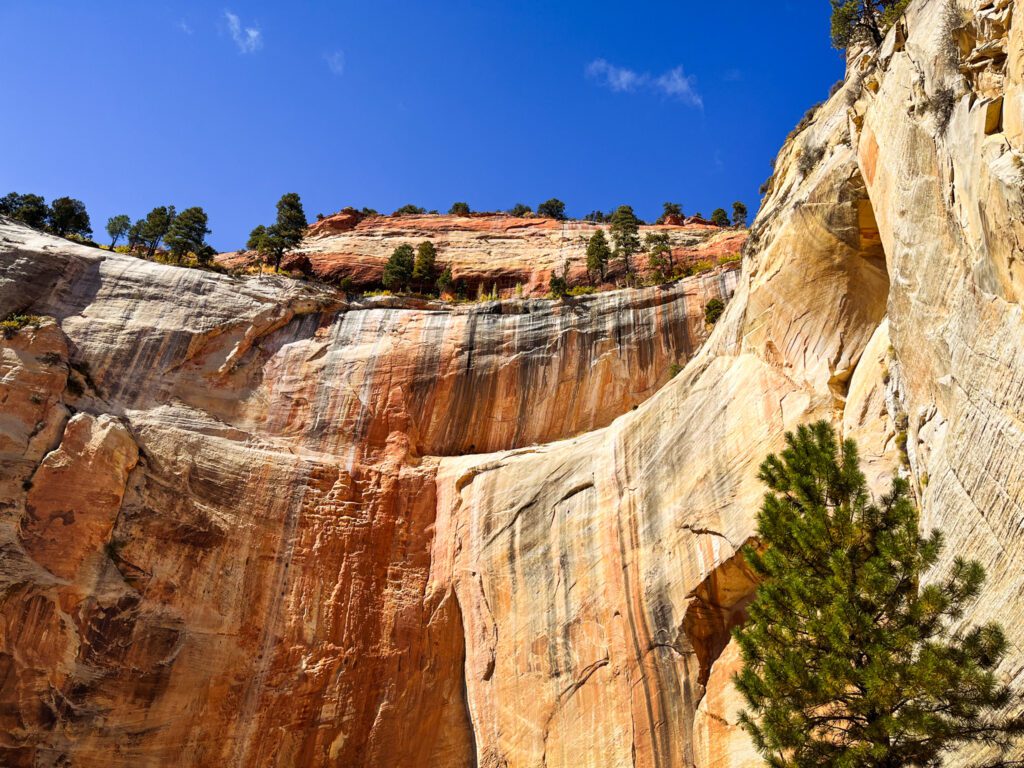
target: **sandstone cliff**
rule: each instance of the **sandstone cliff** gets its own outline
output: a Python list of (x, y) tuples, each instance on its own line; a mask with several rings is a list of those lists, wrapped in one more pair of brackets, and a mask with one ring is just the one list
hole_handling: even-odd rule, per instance
[[(518, 291), (526, 295), (545, 295), (553, 272), (561, 274), (567, 262), (571, 284), (587, 284), (585, 251), (588, 240), (598, 228), (607, 229), (607, 225), (539, 218), (520, 218), (501, 214), (380, 216), (364, 217), (354, 212), (343, 212), (314, 223), (300, 249), (284, 258), (283, 268), (302, 271), (331, 282), (348, 278), (356, 288), (378, 287), (385, 262), (398, 245), (431, 241), (437, 249), (439, 269), (450, 265), (455, 279), (460, 281), (471, 298), (480, 289), (509, 297)], [(746, 230), (716, 227), (699, 219), (678, 223), (641, 227), (640, 238), (651, 232), (668, 235), (675, 264), (683, 265), (736, 258), (747, 237)], [(250, 254), (235, 253), (218, 256), (218, 262), (233, 268), (250, 262)], [(649, 272), (646, 256), (638, 254), (634, 267), (641, 275)], [(620, 276), (621, 264), (614, 263), (607, 277), (611, 281)]]
[[(350, 303), (331, 289), (275, 278), (230, 278), (103, 254), (0, 223), (0, 315), (16, 310), (51, 317), (0, 342), (0, 763), (16, 766), (263, 765), (720, 768), (757, 763), (736, 723), (738, 700), (728, 680), (738, 660), (729, 636), (754, 588), (737, 550), (750, 536), (760, 493), (754, 468), (788, 428), (813, 418), (830, 417), (861, 444), (874, 488), (896, 469), (909, 474), (929, 525), (944, 528), (950, 557), (965, 552), (982, 560), (991, 578), (970, 619), (999, 618), (1014, 649), (1001, 674), (1019, 684), (1024, 674), (1024, 346), (1024, 216), (1024, 5), (1013, 0), (917, 0), (880, 49), (853, 55), (846, 83), (783, 149), (739, 272), (718, 272), (669, 287), (601, 294), (572, 302), (510, 301), (463, 307), (382, 299)], [(701, 318), (705, 301), (736, 293), (708, 340)]]

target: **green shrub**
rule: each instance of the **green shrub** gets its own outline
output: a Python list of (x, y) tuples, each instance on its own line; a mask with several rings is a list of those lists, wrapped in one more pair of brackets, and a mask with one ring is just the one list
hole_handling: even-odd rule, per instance
[(406, 204), (397, 209), (392, 215), (394, 216), (417, 215), (425, 214), (426, 213), (425, 209), (411, 204)]
[(549, 283), (549, 296), (556, 298), (562, 298), (566, 296), (568, 292), (568, 287), (566, 279), (559, 275), (553, 274)]
[(24, 314), (10, 314), (0, 322), (0, 328), (5, 338), (10, 338), (18, 331), (28, 326), (37, 327), (41, 324), (42, 318), (37, 316)]
[(705, 319), (707, 324), (713, 325), (719, 320), (725, 309), (725, 304), (720, 298), (712, 298), (705, 306)]

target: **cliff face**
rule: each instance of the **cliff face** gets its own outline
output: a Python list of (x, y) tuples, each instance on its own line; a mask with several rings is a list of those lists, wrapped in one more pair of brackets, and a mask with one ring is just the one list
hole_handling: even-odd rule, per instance
[(4, 587), (4, 710), (11, 716), (3, 740), (5, 764), (35, 764), (67, 755), (76, 765), (238, 764), (451, 765), (471, 761), (473, 736), (464, 700), (462, 611), (454, 595), (427, 594), (436, 512), (434, 477), (439, 455), (514, 448), (593, 430), (648, 398), (704, 342), (706, 301), (729, 298), (739, 272), (720, 271), (659, 288), (601, 294), (563, 302), (519, 301), (457, 306), (383, 298), (349, 304), (335, 291), (285, 279), (241, 279), (177, 269), (67, 244), (8, 224), (0, 226), (4, 243), (3, 312), (27, 310), (50, 318), (3, 341), (4, 551), (0, 580)]
[[(0, 761), (13, 766), (301, 765), (721, 767), (757, 764), (749, 743), (735, 725), (740, 702), (728, 681), (739, 660), (729, 637), (755, 587), (737, 552), (750, 535), (761, 492), (755, 467), (790, 427), (828, 417), (861, 444), (870, 481), (879, 490), (897, 467), (910, 474), (926, 523), (946, 532), (948, 559), (963, 552), (983, 561), (990, 580), (969, 619), (1001, 619), (1014, 649), (1024, 648), (1024, 536), (1024, 311), (1021, 306), (1024, 191), (1024, 6), (1011, 0), (917, 1), (879, 50), (852, 56), (847, 83), (782, 150), (740, 272), (717, 272), (668, 287), (601, 294), (569, 302), (511, 301), (460, 307), (384, 299), (350, 302), (333, 290), (288, 280), (230, 278), (105, 254), (0, 223), (0, 316), (14, 310), (52, 317), (0, 340)], [(702, 321), (705, 301), (735, 294), (709, 339)], [(1024, 656), (1015, 649), (1001, 673), (1019, 681)]]
[[(526, 295), (546, 295), (551, 276), (569, 264), (570, 283), (587, 284), (585, 245), (596, 230), (609, 226), (577, 221), (514, 217), (502, 214), (381, 216), (363, 217), (358, 214), (343, 212), (314, 223), (301, 247), (282, 262), (285, 269), (298, 269), (331, 282), (348, 278), (356, 288), (379, 286), (384, 265), (397, 246), (429, 241), (436, 245), (439, 270), (450, 265), (454, 278), (463, 284), (469, 296), (475, 296), (478, 289), (511, 297), (516, 290)], [(649, 233), (667, 234), (675, 263), (682, 265), (737, 257), (746, 239), (747, 230), (717, 227), (697, 219), (686, 222), (640, 227), (641, 239)], [(217, 259), (228, 267), (248, 263), (247, 254), (223, 254)], [(647, 257), (638, 253), (633, 268), (643, 275), (648, 272)], [(621, 275), (621, 264), (615, 263), (608, 275), (609, 281)]]

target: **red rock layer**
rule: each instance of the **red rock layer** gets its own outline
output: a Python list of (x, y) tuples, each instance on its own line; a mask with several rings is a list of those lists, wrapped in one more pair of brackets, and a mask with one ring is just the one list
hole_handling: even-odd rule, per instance
[[(493, 290), (506, 297), (516, 294), (541, 295), (547, 293), (551, 275), (568, 267), (570, 284), (588, 285), (585, 251), (588, 239), (599, 228), (607, 230), (607, 224), (539, 218), (521, 218), (498, 214), (459, 216), (420, 215), (363, 217), (355, 211), (345, 211), (312, 224), (302, 248), (285, 258), (283, 268), (304, 272), (332, 282), (348, 278), (355, 288), (379, 287), (384, 265), (396, 246), (430, 240), (437, 248), (439, 269), (450, 265), (455, 279), (460, 280), (471, 298), (480, 290), (489, 293)], [(668, 234), (676, 264), (683, 265), (738, 257), (748, 231), (717, 227), (701, 220), (690, 219), (683, 223), (641, 227), (641, 239), (648, 233)], [(217, 258), (225, 267), (247, 264), (252, 255), (232, 252)], [(633, 269), (643, 276), (649, 273), (648, 257), (642, 252), (634, 257)], [(612, 262), (607, 276), (610, 285), (624, 276), (622, 263)]]

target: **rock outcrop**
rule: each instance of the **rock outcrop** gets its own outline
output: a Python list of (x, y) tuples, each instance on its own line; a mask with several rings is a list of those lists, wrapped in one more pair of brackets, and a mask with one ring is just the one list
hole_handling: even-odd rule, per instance
[[(541, 296), (547, 293), (552, 273), (561, 274), (567, 265), (570, 284), (588, 284), (585, 253), (587, 241), (597, 229), (609, 226), (582, 221), (561, 221), (543, 218), (520, 218), (502, 214), (377, 216), (365, 217), (349, 209), (314, 223), (300, 249), (284, 258), (283, 267), (330, 281), (349, 280), (354, 288), (379, 287), (385, 263), (398, 245), (430, 241), (436, 246), (439, 269), (449, 266), (469, 298), (481, 291), (507, 297), (516, 295)], [(640, 238), (651, 232), (668, 235), (675, 264), (690, 265), (702, 262), (713, 264), (738, 257), (747, 236), (746, 230), (718, 227), (702, 221), (690, 220), (680, 224), (641, 226)], [(232, 267), (248, 264), (251, 257), (244, 252), (218, 256), (221, 264)], [(634, 268), (643, 276), (649, 271), (646, 256), (638, 254)], [(622, 276), (622, 264), (614, 263), (607, 276), (610, 282)]]
[[(740, 659), (730, 636), (756, 587), (738, 552), (750, 538), (761, 493), (755, 467), (792, 426), (829, 417), (861, 445), (871, 486), (882, 491), (894, 469), (910, 477), (927, 525), (946, 531), (948, 559), (963, 552), (983, 561), (990, 578), (968, 620), (1001, 619), (1013, 649), (1000, 674), (1019, 686), (1024, 668), (1024, 390), (1022, 65), (1024, 6), (1013, 0), (917, 0), (878, 50), (854, 52), (845, 84), (783, 148), (739, 272), (723, 269), (667, 287), (605, 293), (565, 302), (517, 300), (459, 306), (385, 298), (351, 302), (330, 287), (279, 278), (232, 278), (102, 253), (0, 222), (0, 316), (16, 311), (45, 317), (0, 341), (0, 761), (15, 766), (376, 766), (733, 768), (758, 762), (736, 719), (742, 705), (729, 680)], [(372, 221), (327, 223), (303, 254), (347, 254), (344, 237), (386, 251), (409, 233), (359, 231)], [(492, 281), (549, 251), (561, 232), (528, 219), (539, 231), (495, 244)], [(735, 296), (708, 338), (702, 310), (709, 298)], [(462, 240), (476, 242), (493, 222), (469, 216)]]

